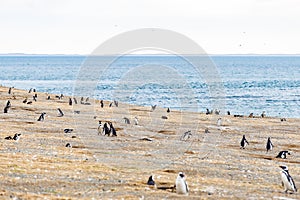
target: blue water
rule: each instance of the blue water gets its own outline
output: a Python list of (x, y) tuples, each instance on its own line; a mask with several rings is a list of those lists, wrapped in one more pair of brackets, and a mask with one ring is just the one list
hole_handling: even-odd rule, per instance
[[(173, 56), (125, 56), (114, 61), (107, 70), (98, 75), (99, 79), (93, 92), (88, 96), (109, 100), (116, 99), (134, 104), (145, 105), (157, 104), (164, 107), (170, 107), (176, 109), (195, 110), (195, 102), (198, 107), (197, 111), (205, 111), (205, 108), (214, 108), (216, 99), (225, 103), (224, 114), (227, 109), (233, 114), (242, 114), (247, 115), (251, 112), (258, 115), (265, 110), (268, 116), (291, 117), (300, 118), (300, 56), (210, 56), (216, 68), (219, 79), (212, 81), (222, 83), (220, 96), (215, 96), (206, 77), (205, 73), (195, 71), (191, 65), (181, 58)], [(77, 78), (87, 64), (85, 56), (0, 56), (0, 84), (6, 86), (12, 86), (23, 89), (35, 88), (39, 91), (43, 92), (72, 95)], [(119, 97), (117, 90), (121, 89), (123, 93)], [(154, 69), (147, 71), (150, 65)], [(135, 84), (133, 90), (129, 85)], [(206, 66), (209, 70), (212, 66)]]

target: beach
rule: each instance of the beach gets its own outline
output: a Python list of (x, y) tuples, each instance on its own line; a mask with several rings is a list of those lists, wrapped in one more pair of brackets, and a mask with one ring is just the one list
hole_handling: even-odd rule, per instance
[[(300, 119), (285, 117), (286, 121), (279, 118), (269, 116), (262, 118), (258, 115), (251, 119), (246, 115), (238, 118), (231, 115), (221, 115), (173, 110), (168, 114), (165, 108), (158, 107), (152, 111), (151, 107), (132, 105), (119, 102), (118, 106), (109, 107), (110, 101), (104, 101), (104, 108), (100, 107), (99, 100), (88, 99), (89, 104), (80, 104), (80, 97), (76, 97), (78, 104), (69, 105), (69, 97), (65, 95), (62, 99), (56, 98), (61, 94), (48, 94), (37, 91), (37, 102), (32, 99), (33, 93), (23, 90), (13, 88), (12, 93), (8, 94), (9, 87), (0, 87), (0, 105), (4, 108), (8, 99), (12, 105), (6, 114), (1, 109), (0, 120), (0, 136), (1, 140), (0, 151), (1, 162), (0, 175), (0, 198), (7, 199), (15, 197), (21, 199), (161, 199), (186, 199), (186, 196), (177, 194), (172, 189), (162, 190), (161, 187), (173, 187), (178, 173), (184, 171), (190, 191), (188, 198), (193, 199), (281, 199), (285, 198), (299, 199), (299, 193), (285, 194), (281, 182), (279, 165), (287, 165), (297, 187), (300, 182), (300, 146), (299, 141)], [(117, 132), (117, 137), (98, 135), (98, 122), (112, 122)], [(285, 159), (275, 158), (278, 152), (286, 149), (292, 153)], [(266, 153), (266, 143), (269, 136), (275, 146), (272, 151)], [(244, 149), (240, 149), (240, 142), (244, 134), (250, 144)], [(154, 176), (157, 188), (150, 187), (146, 184), (150, 175)], [(19, 141), (6, 140), (5, 137), (12, 136), (17, 133), (21, 134)], [(42, 112), (46, 113), (45, 120), (41, 122), (37, 120)], [(57, 107), (64, 111), (64, 116), (59, 117), (57, 113)], [(185, 132), (191, 130), (191, 137), (181, 138)], [(74, 129), (71, 133), (64, 133), (65, 128)], [(21, 102), (26, 98), (33, 102), (29, 104)], [(130, 119), (130, 124), (124, 123), (124, 117)], [(139, 121), (138, 125), (133, 124), (135, 116)], [(221, 125), (216, 124), (219, 118), (223, 119)], [(65, 147), (67, 143), (72, 144), (71, 148)], [(205, 129), (209, 129), (209, 133), (205, 133)]]

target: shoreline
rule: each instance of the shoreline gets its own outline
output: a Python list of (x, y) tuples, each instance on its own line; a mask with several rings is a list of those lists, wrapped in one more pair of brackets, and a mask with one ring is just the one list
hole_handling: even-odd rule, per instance
[[(189, 112), (196, 113), (205, 114), (205, 109), (203, 109), (200, 111), (189, 110), (190, 108), (190, 107), (186, 109), (181, 110), (181, 111), (175, 108), (172, 108), (170, 107), (173, 111), (174, 110), (181, 112)], [(265, 117), (270, 118), (289, 119), (300, 119), (300, 117), (294, 117), (276, 116), (269, 116), (267, 112)], [(234, 113), (234, 111), (228, 110), (230, 111), (232, 116), (234, 116), (244, 118), (249, 118), (249, 116), (252, 112), (247, 113), (249, 114), (244, 114)], [(125, 102), (121, 102), (124, 104), (132, 106), (151, 107), (151, 105), (142, 105), (132, 104)], [(113, 100), (103, 99), (96, 99), (94, 100), (100, 102), (98, 101), (102, 100), (106, 102), (113, 102)], [(54, 93), (40, 92), (38, 91), (39, 93), (44, 94), (55, 95), (59, 95)], [(4, 85), (2, 85), (0, 83), (0, 88), (7, 88), (7, 90), (11, 87)], [(260, 114), (256, 113), (255, 115), (254, 113), (254, 118), (261, 118)], [(220, 116), (228, 115), (226, 113), (221, 113)], [(26, 91), (26, 89), (21, 89), (17, 88), (15, 89)], [(161, 108), (166, 109), (169, 107), (161, 107)], [(67, 97), (72, 97), (71, 95), (67, 95)], [(226, 112), (228, 111), (224, 111), (222, 112)], [(29, 87), (28, 89), (30, 89)], [(199, 106), (198, 108), (200, 108)]]
[[(277, 198), (286, 196), (280, 182), (279, 165), (287, 164), (297, 186), (300, 182), (300, 145), (296, 144), (299, 140), (300, 118), (288, 118), (282, 122), (279, 118), (273, 117), (259, 118), (237, 117), (225, 115), (206, 115), (205, 113), (172, 111), (168, 114), (165, 109), (157, 107), (153, 112), (150, 107), (145, 107), (125, 104), (120, 102), (118, 107), (109, 107), (109, 101), (104, 102), (103, 109), (97, 100), (97, 106), (80, 104), (78, 99), (78, 104), (69, 106), (68, 101), (68, 96), (58, 99), (55, 94), (50, 94), (50, 101), (46, 95), (37, 91), (37, 102), (33, 101), (32, 97), (34, 93), (14, 88), (10, 95), (7, 87), (0, 87), (2, 109), (0, 116), (0, 156), (2, 161), (0, 170), (1, 184), (0, 196), (7, 199), (11, 196), (19, 198), (84, 199), (96, 198), (107, 199), (137, 199), (142, 198), (159, 199), (164, 198), (177, 199), (186, 198), (169, 190), (164, 190), (151, 188), (146, 183), (149, 176), (153, 175), (158, 187), (173, 187), (178, 172), (184, 171), (190, 189), (189, 198), (194, 199), (216, 199)], [(105, 122), (112, 122), (117, 132), (118, 137), (108, 137), (97, 133), (98, 120)], [(271, 137), (274, 147), (273, 151), (266, 153), (265, 145), (268, 137)], [(287, 159), (275, 158), (280, 150), (287, 150), (291, 152)], [(240, 140), (245, 134), (250, 145), (244, 149), (240, 149)], [(20, 132), (21, 136), (20, 141), (6, 140), (5, 137), (13, 135)], [(12, 105), (7, 113), (3, 113), (3, 109), (9, 99)], [(44, 122), (36, 121), (42, 112), (47, 112)], [(182, 138), (183, 134), (191, 129), (191, 138)], [(65, 113), (63, 117), (58, 116), (57, 107)], [(300, 196), (296, 193), (287, 196), (296, 199)], [(65, 128), (74, 129), (71, 133), (64, 133)], [(32, 104), (26, 104), (22, 102), (26, 97)], [(134, 116), (139, 119), (138, 125), (134, 125)], [(217, 125), (217, 119), (221, 117), (222, 121), (221, 125)], [(125, 123), (124, 116), (130, 120), (130, 124)], [(72, 148), (65, 147), (67, 143), (71, 144)], [(204, 133), (207, 128), (210, 133)], [(73, 113), (80, 110), (79, 114)], [(161, 117), (166, 115), (167, 119)], [(93, 102), (91, 98), (88, 102)]]

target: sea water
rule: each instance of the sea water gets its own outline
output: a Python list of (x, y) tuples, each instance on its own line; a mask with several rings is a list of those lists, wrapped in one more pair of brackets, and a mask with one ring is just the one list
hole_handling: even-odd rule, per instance
[[(268, 116), (289, 117), (300, 117), (300, 56), (273, 56), (237, 55), (209, 56), (210, 63), (200, 65), (204, 70), (197, 71), (193, 65), (181, 57), (164, 55), (132, 55), (119, 57), (111, 62), (108, 66), (99, 64), (94, 66), (95, 72), (92, 76), (97, 78), (97, 84), (91, 86), (92, 92), (87, 96), (107, 100), (117, 100), (133, 104), (148, 106), (155, 105), (180, 110), (191, 110), (205, 112), (207, 108), (212, 109), (217, 108), (216, 102), (225, 103), (222, 109), (223, 115), (228, 109), (232, 114), (247, 115), (251, 114), (260, 115), (264, 110)], [(51, 56), (33, 55), (12, 56), (4, 55), (0, 57), (0, 85), (25, 89), (35, 88), (40, 92), (57, 94), (74, 95), (74, 89), (79, 86), (77, 81), (89, 64), (87, 56)], [(217, 78), (212, 80), (205, 70), (212, 71)], [(85, 81), (91, 77), (88, 71)], [(95, 68), (101, 67), (100, 71)], [(103, 60), (108, 59), (103, 56)]]

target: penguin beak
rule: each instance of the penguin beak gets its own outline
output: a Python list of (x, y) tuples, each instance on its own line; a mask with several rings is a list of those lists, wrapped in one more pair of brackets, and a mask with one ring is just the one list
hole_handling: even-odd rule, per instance
[(287, 168), (284, 166), (278, 166), (284, 170)]

